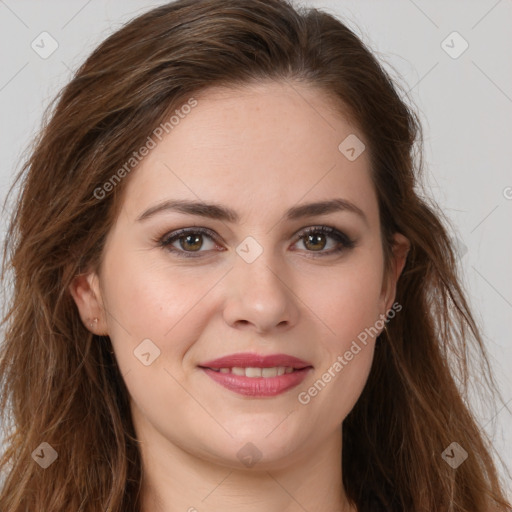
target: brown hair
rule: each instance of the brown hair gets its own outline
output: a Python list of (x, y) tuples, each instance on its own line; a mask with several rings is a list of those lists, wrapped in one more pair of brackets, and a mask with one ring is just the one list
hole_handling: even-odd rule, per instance
[[(80, 68), (45, 117), (44, 125), (31, 153), (12, 186), (21, 181), (4, 251), (3, 281), (12, 270), (12, 300), (2, 322), (6, 327), (0, 362), (2, 388), (0, 406), (4, 418), (6, 442), (0, 465), (7, 477), (0, 495), (0, 510), (13, 512), (80, 511), (140, 511), (141, 459), (128, 404), (128, 394), (107, 339), (98, 339), (84, 327), (68, 289), (73, 278), (85, 269), (98, 267), (106, 235), (118, 214), (128, 175), (98, 201), (94, 191), (108, 182), (162, 121), (194, 94), (213, 85), (239, 86), (263, 80), (299, 81), (324, 90), (360, 128), (369, 144), (373, 179), (378, 196), (384, 247), (388, 265), (393, 233), (400, 232), (412, 242), (407, 262), (397, 285), (396, 300), (404, 307), (379, 338), (369, 379), (361, 397), (343, 424), (343, 484), (360, 511), (370, 510), (365, 497), (372, 496), (392, 511), (481, 512), (508, 508), (491, 455), (492, 448), (465, 403), (472, 359), (477, 360), (489, 392), (496, 393), (483, 343), (461, 288), (452, 241), (433, 202), (417, 194), (423, 161), (414, 141), (421, 140), (421, 127), (416, 115), (400, 98), (392, 80), (357, 36), (333, 16), (315, 9), (299, 10), (284, 0), (177, 0), (143, 14), (106, 39)], [(59, 461), (42, 470), (30, 456), (43, 441), (57, 450)], [(455, 471), (440, 455), (455, 440), (470, 454)]]

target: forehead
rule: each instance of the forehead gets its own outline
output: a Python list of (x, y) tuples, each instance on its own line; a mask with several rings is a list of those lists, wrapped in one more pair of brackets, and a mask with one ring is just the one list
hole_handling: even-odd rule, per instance
[(306, 84), (271, 82), (235, 88), (211, 88), (193, 96), (197, 104), (186, 111), (149, 153), (130, 177), (125, 196), (125, 206), (130, 217), (134, 218), (145, 208), (159, 201), (182, 198), (228, 205), (242, 216), (276, 213), (295, 204), (342, 197), (357, 204), (371, 218), (377, 215), (377, 201), (371, 178), (368, 152), (364, 150), (355, 160), (346, 157), (344, 140), (364, 142), (364, 135), (342, 114), (332, 100), (322, 91)]

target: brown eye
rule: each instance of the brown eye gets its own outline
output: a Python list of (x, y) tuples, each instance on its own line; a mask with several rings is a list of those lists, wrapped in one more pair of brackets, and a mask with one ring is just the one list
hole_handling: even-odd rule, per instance
[[(195, 227), (183, 229), (167, 234), (158, 240), (159, 245), (164, 248), (180, 257), (200, 257), (220, 247), (217, 241), (217, 237), (213, 232), (206, 228)], [(299, 236), (297, 242), (301, 240), (307, 252), (313, 257), (329, 256), (352, 248), (356, 245), (348, 236), (334, 228), (327, 226), (319, 226), (305, 229)], [(209, 241), (210, 247), (203, 250), (206, 241)], [(329, 240), (334, 241), (329, 246)], [(175, 245), (179, 242), (179, 246)], [(327, 246), (328, 250), (324, 250)]]
[[(327, 226), (320, 226), (318, 227), (312, 227), (308, 228), (301, 233), (299, 237), (299, 242), (301, 240), (309, 253), (318, 253), (318, 255), (315, 254), (311, 256), (327, 256), (355, 247), (355, 242), (348, 237), (348, 236), (334, 228)], [(328, 239), (335, 240), (337, 243), (329, 250), (324, 250), (328, 244)]]
[(303, 238), (305, 246), (310, 249), (315, 250), (321, 250), (326, 247), (326, 243), (325, 238), (327, 237), (323, 234), (315, 234), (311, 235), (308, 235)]
[(202, 235), (201, 234), (197, 235), (189, 235), (181, 236), (177, 239), (180, 241), (180, 246), (185, 250), (190, 250), (195, 251), (199, 250), (202, 245)]
[[(180, 230), (166, 235), (158, 241), (159, 245), (165, 248), (171, 252), (175, 253), (179, 256), (188, 257), (199, 257), (210, 250), (218, 247), (215, 241), (215, 237), (211, 231), (205, 228), (191, 228)], [(210, 241), (210, 247), (207, 247), (207, 250), (201, 250), (205, 244), (205, 239)], [(179, 246), (174, 245), (179, 242)]]

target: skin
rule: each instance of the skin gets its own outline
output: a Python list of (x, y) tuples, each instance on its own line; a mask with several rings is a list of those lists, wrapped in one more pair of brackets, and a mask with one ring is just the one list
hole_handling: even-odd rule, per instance
[[(397, 280), (405, 263), (409, 241), (397, 233), (392, 272), (385, 276), (377, 197), (370, 175), (368, 150), (350, 162), (337, 147), (349, 134), (365, 137), (335, 110), (325, 93), (306, 84), (266, 82), (237, 89), (210, 89), (195, 97), (199, 104), (152, 150), (128, 179), (122, 210), (107, 238), (100, 269), (76, 277), (70, 290), (85, 324), (96, 334), (109, 335), (131, 399), (131, 409), (144, 463), (143, 508), (144, 512), (204, 511), (284, 511), (357, 510), (348, 504), (341, 482), (341, 424), (358, 399), (368, 376), (374, 352), (374, 338), (304, 406), (297, 395), (311, 387), (366, 328), (373, 326), (394, 303)], [(237, 352), (266, 354), (286, 353), (308, 361), (314, 368), (300, 386), (275, 397), (255, 398), (238, 395), (211, 380), (197, 364)], [(239, 224), (166, 210), (138, 223), (137, 217), (148, 208), (170, 198), (210, 201), (232, 208), (241, 216)], [(350, 211), (341, 211), (289, 221), (282, 216), (289, 207), (337, 197), (351, 201), (365, 213), (366, 221)], [(203, 235), (202, 245), (175, 239), (173, 247), (184, 252), (199, 247), (200, 258), (180, 258), (154, 240), (177, 229), (204, 226), (218, 235), (219, 242)], [(309, 244), (297, 236), (306, 227), (324, 225), (334, 227), (355, 240), (355, 247), (330, 255), (326, 254), (339, 243), (328, 234)], [(134, 350), (147, 337), (162, 351), (148, 367), (134, 357)], [(250, 264), (235, 250), (250, 235), (264, 251)], [(236, 455), (250, 441), (262, 456), (252, 467), (246, 467)]]

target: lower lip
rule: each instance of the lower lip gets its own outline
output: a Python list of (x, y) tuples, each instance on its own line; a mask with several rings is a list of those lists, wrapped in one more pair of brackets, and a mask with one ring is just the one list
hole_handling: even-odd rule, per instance
[(201, 368), (206, 374), (216, 382), (228, 389), (241, 395), (255, 397), (276, 396), (300, 384), (308, 374), (312, 367), (308, 367), (303, 369), (295, 371), (291, 373), (273, 377), (251, 377), (241, 376), (230, 373), (220, 373), (208, 368)]

